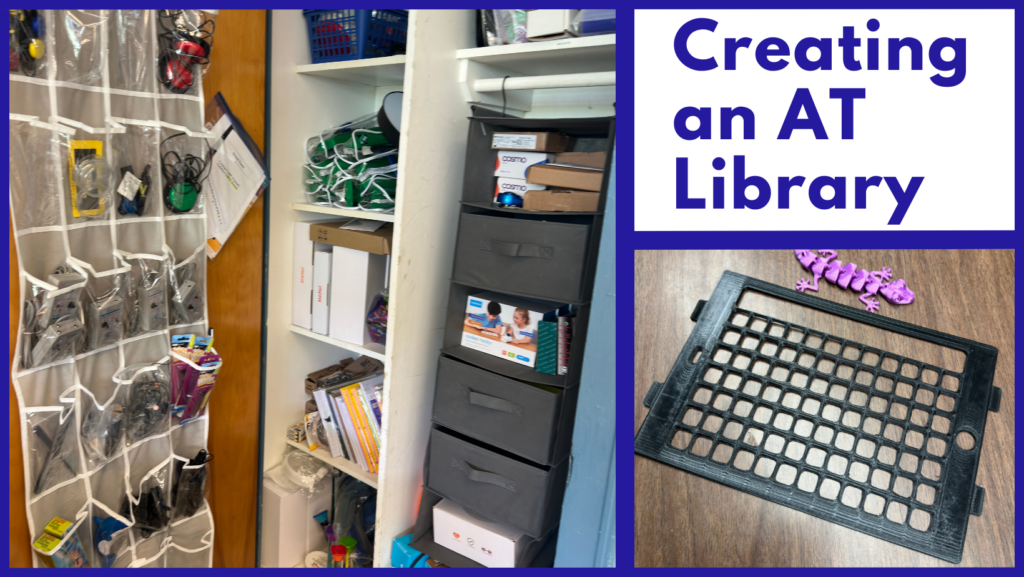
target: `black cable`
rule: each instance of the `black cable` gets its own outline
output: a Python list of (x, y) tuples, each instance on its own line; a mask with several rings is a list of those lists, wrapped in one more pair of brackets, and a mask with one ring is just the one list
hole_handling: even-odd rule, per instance
[[(201, 158), (188, 153), (183, 156), (175, 150), (168, 150), (161, 155), (161, 166), (164, 182), (164, 202), (168, 209), (175, 213), (189, 213), (198, 201), (202, 191), (202, 185), (209, 176), (208, 163)], [(167, 138), (161, 142), (160, 149), (171, 139), (186, 135), (185, 133), (178, 133)]]
[(170, 406), (170, 394), (166, 385), (158, 381), (145, 381), (137, 383), (133, 383), (130, 390), (128, 405), (128, 425), (127, 434), (129, 443), (141, 440), (157, 432), (166, 423)]

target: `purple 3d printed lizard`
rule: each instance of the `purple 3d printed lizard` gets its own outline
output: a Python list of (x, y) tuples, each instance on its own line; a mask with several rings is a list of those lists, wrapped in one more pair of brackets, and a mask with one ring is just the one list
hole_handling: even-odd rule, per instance
[(902, 279), (886, 283), (892, 276), (891, 268), (884, 267), (879, 271), (858, 270), (857, 265), (852, 262), (844, 266), (842, 261), (834, 260), (838, 253), (833, 250), (819, 250), (817, 254), (810, 250), (797, 249), (795, 253), (802, 266), (813, 273), (813, 283), (803, 278), (796, 284), (796, 290), (804, 292), (808, 289), (818, 291), (818, 280), (823, 277), (830, 283), (859, 292), (863, 291), (859, 298), (866, 306), (866, 311), (874, 313), (879, 310), (878, 301), (871, 297), (881, 294), (889, 303), (901, 305), (913, 303), (915, 296)]

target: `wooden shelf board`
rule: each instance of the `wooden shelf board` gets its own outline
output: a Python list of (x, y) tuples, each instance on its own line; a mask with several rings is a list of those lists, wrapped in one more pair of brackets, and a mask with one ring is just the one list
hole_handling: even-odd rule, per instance
[(317, 64), (312, 64), (296, 66), (296, 73), (321, 77), (372, 87), (403, 85), (404, 81), (406, 55)]
[(370, 212), (359, 210), (323, 206), (306, 203), (297, 202), (292, 204), (292, 208), (297, 211), (341, 216), (388, 222), (395, 222), (395, 213), (386, 213)]
[(602, 35), (531, 43), (464, 49), (456, 51), (456, 58), (460, 60), (471, 60), (498, 67), (527, 76), (615, 71), (616, 34)]
[(376, 489), (377, 487), (377, 475), (366, 472), (356, 463), (343, 458), (344, 457), (333, 458), (328, 450), (322, 447), (318, 447), (316, 451), (310, 451), (309, 447), (303, 442), (297, 442), (291, 439), (286, 439), (286, 443), (291, 446), (315, 457), (318, 459)]
[(346, 350), (363, 354), (379, 360), (383, 362), (385, 359), (385, 346), (378, 343), (371, 343), (364, 345), (358, 345), (353, 343), (337, 340), (294, 325), (290, 325), (291, 332), (324, 342)]

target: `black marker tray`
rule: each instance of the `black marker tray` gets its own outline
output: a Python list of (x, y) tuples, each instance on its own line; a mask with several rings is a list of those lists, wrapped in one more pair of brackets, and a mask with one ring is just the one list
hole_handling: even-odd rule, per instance
[[(981, 514), (985, 490), (975, 485), (987, 412), (999, 410), (1001, 390), (992, 386), (998, 350), (993, 347), (869, 313), (731, 272), (725, 272), (708, 302), (700, 301), (691, 318), (697, 323), (665, 383), (654, 383), (643, 403), (651, 409), (635, 439), (635, 453), (805, 513), (957, 564), (961, 561), (969, 516)], [(963, 352), (966, 356), (962, 374), (736, 307), (747, 289), (861, 323)], [(962, 431), (974, 437), (973, 447), (965, 451), (955, 440)], [(825, 352), (825, 342), (840, 344), (836, 353)]]

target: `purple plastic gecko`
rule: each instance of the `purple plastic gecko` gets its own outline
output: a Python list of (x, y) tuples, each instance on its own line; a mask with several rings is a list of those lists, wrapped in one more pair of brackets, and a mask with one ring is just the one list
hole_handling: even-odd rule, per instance
[(858, 270), (857, 265), (852, 262), (844, 266), (842, 261), (834, 260), (838, 253), (833, 250), (818, 250), (819, 255), (810, 250), (797, 249), (795, 253), (802, 266), (813, 273), (813, 282), (803, 278), (796, 284), (796, 290), (804, 292), (808, 289), (818, 291), (818, 280), (823, 277), (830, 283), (859, 292), (863, 291), (859, 298), (866, 306), (866, 311), (874, 313), (879, 310), (878, 301), (871, 297), (881, 294), (889, 303), (901, 305), (913, 303), (915, 296), (902, 279), (886, 283), (892, 276), (891, 268), (884, 267), (879, 271)]

